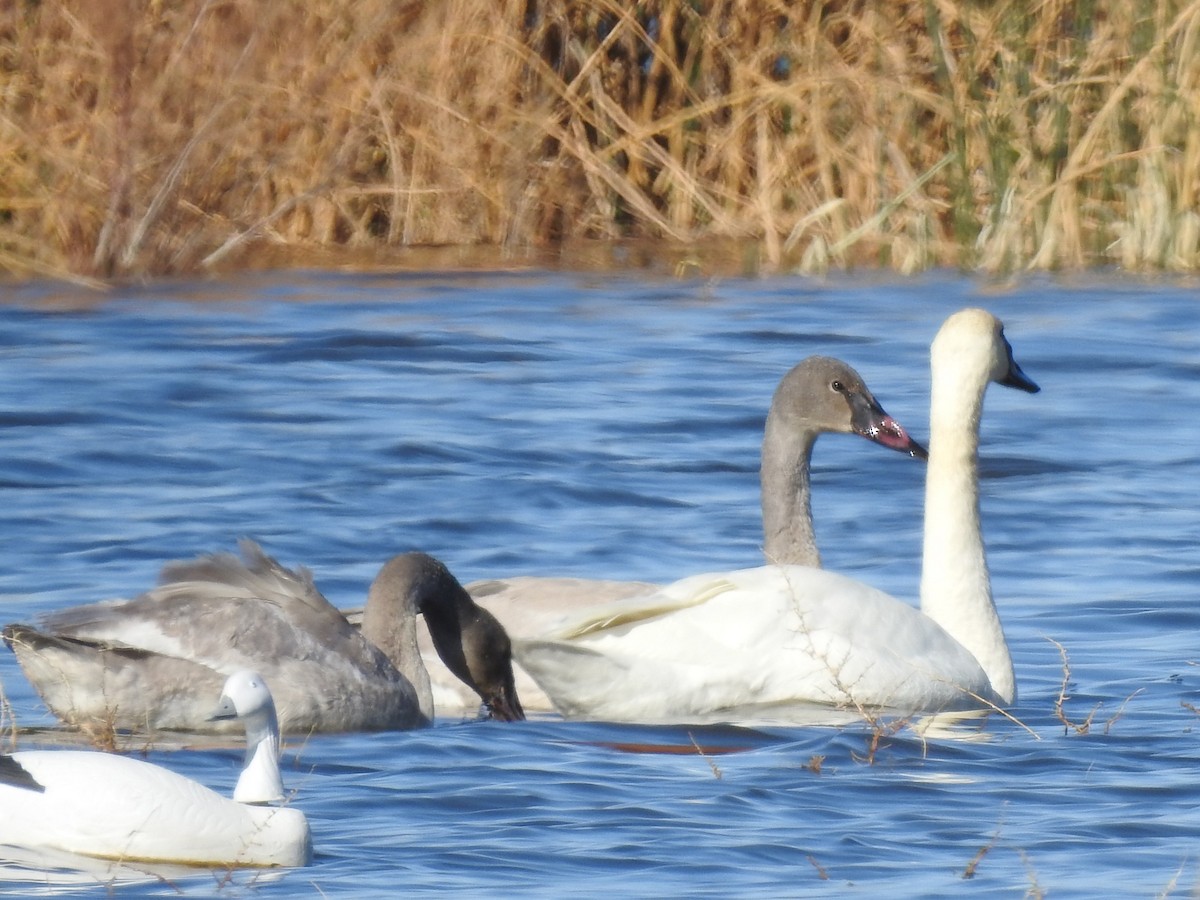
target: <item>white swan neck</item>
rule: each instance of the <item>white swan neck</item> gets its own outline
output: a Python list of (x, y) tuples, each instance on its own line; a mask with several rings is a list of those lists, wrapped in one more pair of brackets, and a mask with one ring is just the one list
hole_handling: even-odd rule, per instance
[(922, 576), (920, 593), (921, 609), (977, 658), (995, 692), (1006, 705), (1015, 702), (1016, 686), (1012, 662), (993, 600), (980, 521), (978, 473), (979, 424), (987, 378), (960, 378), (957, 372), (939, 373), (935, 364), (931, 405), (930, 443), (926, 485)]
[(247, 720), (247, 750), (245, 762), (233, 794), (235, 801), (253, 804), (281, 802), (285, 797), (279, 764), (280, 742), (278, 727), (272, 710), (271, 716), (260, 721)]

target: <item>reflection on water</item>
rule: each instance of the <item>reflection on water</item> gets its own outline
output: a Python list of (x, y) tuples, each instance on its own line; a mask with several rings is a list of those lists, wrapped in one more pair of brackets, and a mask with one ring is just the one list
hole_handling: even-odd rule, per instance
[[(946, 275), (901, 282), (773, 280), (700, 283), (534, 274), (450, 276), (301, 274), (123, 288), (97, 305), (59, 287), (12, 287), (0, 312), (0, 489), (9, 539), (0, 545), (0, 601), (7, 622), (66, 604), (128, 594), (152, 585), (162, 561), (230, 548), (250, 535), (286, 564), (306, 564), (338, 606), (359, 606), (381, 561), (411, 547), (440, 555), (463, 580), (523, 573), (657, 581), (760, 562), (757, 454), (764, 415), (779, 375), (808, 353), (839, 355), (859, 369), (885, 407), (919, 440), (927, 438), (928, 344), (944, 316), (962, 305), (985, 305), (1002, 317), (1023, 369), (1044, 388), (1035, 398), (990, 392), (983, 422), (983, 513), (995, 594), (1016, 664), (1021, 699), (1008, 719), (865, 722), (853, 713), (819, 727), (797, 727), (795, 709), (746, 729), (716, 723), (642, 728), (541, 718), (516, 726), (450, 722), (415, 733), (318, 736), (288, 744), (285, 777), (313, 825), (317, 857), (312, 868), (223, 886), (221, 874), (157, 876), (119, 888), (121, 897), (159, 894), (392, 897), (399, 887), (416, 894), (779, 896), (1020, 894), (1149, 896), (1194, 890), (1200, 846), (1195, 751), (1200, 523), (1189, 491), (1200, 475), (1194, 424), (1200, 416), (1200, 308), (1190, 287), (1116, 282), (997, 291)], [(922, 497), (921, 468), (851, 437), (824, 437), (814, 452), (814, 513), (825, 564), (907, 599), (918, 593)], [(237, 746), (191, 745), (149, 757), (224, 792), (231, 792), (241, 760)], [(42, 890), (60, 873), (85, 880), (53, 889), (85, 893), (111, 876), (77, 863), (43, 863), (0, 889), (21, 896)], [(0, 681), (21, 727), (53, 726), (7, 652), (0, 652)], [(1070, 675), (1060, 711), (1064, 664), (1052, 639), (1068, 650)]]

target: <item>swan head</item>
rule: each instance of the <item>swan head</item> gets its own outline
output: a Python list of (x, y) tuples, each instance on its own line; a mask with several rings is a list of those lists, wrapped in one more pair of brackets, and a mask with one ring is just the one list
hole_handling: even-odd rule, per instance
[(984, 309), (968, 308), (956, 312), (947, 319), (937, 333), (931, 349), (932, 365), (935, 373), (934, 382), (982, 385), (989, 381), (1035, 394), (1041, 389), (1021, 369), (1013, 357), (1012, 349), (1004, 334), (1003, 323)]
[(436, 651), (451, 672), (479, 695), (492, 718), (504, 721), (523, 720), (525, 716), (515, 688), (510, 639), (502, 625), (486, 609), (480, 608), (445, 565), (430, 555), (418, 551), (397, 555), (386, 563), (372, 587), (372, 594), (379, 594), (380, 603), (369, 597), (364, 620), (364, 634), (367, 630), (367, 615), (375, 614), (393, 616), (413, 617), (418, 613), (423, 615)]
[(927, 459), (927, 451), (908, 435), (904, 428), (884, 410), (856, 371), (842, 360), (812, 355), (793, 367), (781, 381), (776, 391), (770, 414), (776, 424), (793, 433), (808, 433), (814, 437), (820, 433), (841, 433), (856, 434), (881, 445), (921, 459)]
[(227, 678), (216, 708), (210, 717), (210, 721), (230, 719), (250, 719), (267, 712), (274, 715), (274, 704), (272, 696), (262, 676), (256, 672), (248, 670), (242, 670), (233, 673)]
[(285, 798), (278, 761), (279, 749), (279, 734), (273, 699), (262, 675), (249, 670), (239, 670), (227, 677), (217, 707), (209, 720), (238, 719), (245, 723), (247, 743), (245, 762), (232, 797), (238, 802), (251, 804), (274, 803)]
[(474, 604), (474, 612), (464, 625), (462, 639), (467, 667), (467, 677), (463, 678), (481, 698), (491, 718), (501, 721), (520, 721), (526, 718), (516, 690), (512, 661), (512, 650), (510, 638), (501, 623), (487, 610)]

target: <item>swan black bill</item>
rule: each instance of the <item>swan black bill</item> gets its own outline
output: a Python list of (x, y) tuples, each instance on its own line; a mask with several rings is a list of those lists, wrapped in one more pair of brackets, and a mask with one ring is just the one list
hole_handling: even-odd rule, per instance
[(1018, 389), (1032, 394), (1040, 392), (1040, 387), (1030, 378), (1025, 374), (1013, 356), (1012, 348), (1007, 339), (1003, 338), (1005, 348), (1007, 352), (1009, 369), (1007, 375), (999, 381), (1001, 385)]
[(1032, 394), (1040, 392), (1040, 387), (1022, 371), (1020, 367), (1015, 360), (1010, 360), (1010, 365), (1008, 375), (999, 383), (1005, 386), (1015, 388)]

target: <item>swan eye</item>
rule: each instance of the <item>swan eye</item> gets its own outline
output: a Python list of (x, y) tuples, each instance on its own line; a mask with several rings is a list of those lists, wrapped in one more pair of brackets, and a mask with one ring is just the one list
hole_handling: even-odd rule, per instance
[(845, 393), (845, 387), (843, 383), (839, 380), (835, 380), (830, 383), (830, 387), (834, 392), (841, 393)]

